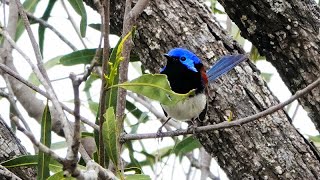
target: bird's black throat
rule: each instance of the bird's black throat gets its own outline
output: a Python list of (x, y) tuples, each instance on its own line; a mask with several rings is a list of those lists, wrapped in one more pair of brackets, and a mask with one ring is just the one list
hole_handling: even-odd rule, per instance
[(168, 60), (166, 67), (161, 73), (162, 74), (166, 74), (168, 78), (171, 88), (174, 92), (183, 94), (188, 93), (191, 89), (196, 89), (196, 94), (201, 93), (204, 91), (204, 84), (201, 76), (201, 72), (200, 71), (203, 65), (199, 64), (195, 66), (198, 71), (199, 72), (195, 72), (189, 69), (178, 60), (174, 60), (170, 59), (172, 60)]

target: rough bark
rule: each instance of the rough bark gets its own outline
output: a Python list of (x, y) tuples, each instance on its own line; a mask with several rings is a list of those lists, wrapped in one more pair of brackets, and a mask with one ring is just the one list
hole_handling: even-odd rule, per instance
[[(315, 1), (311, 0), (302, 1), (298, 0), (287, 1), (285, 0), (274, 1), (264, 0), (247, 0), (237, 3), (232, 0), (220, 0), (221, 4), (225, 7), (226, 11), (230, 17), (239, 27), (243, 36), (251, 41), (258, 49), (261, 54), (266, 56), (267, 60), (272, 63), (291, 92), (294, 93), (298, 90), (306, 86), (315, 80), (320, 76), (320, 58), (319, 54), (320, 48), (320, 38), (319, 34), (320, 22), (320, 10)], [(320, 130), (320, 88), (316, 88), (306, 96), (299, 100), (303, 107), (308, 113), (318, 130)]]
[[(289, 122), (288, 117), (283, 110), (254, 122), (238, 127), (206, 133), (196, 134), (206, 151), (216, 158), (229, 177), (234, 179), (319, 179), (320, 163), (316, 156), (304, 139)], [(206, 65), (213, 64), (215, 57), (232, 53), (244, 53), (242, 49), (218, 24), (212, 16), (207, 7), (195, 0), (182, 1), (178, 0), (169, 0), (163, 1), (157, 0), (150, 2), (149, 6), (138, 20), (137, 33), (135, 40), (135, 50), (139, 55), (143, 64), (152, 72), (158, 72), (165, 62), (162, 54), (168, 51), (172, 47), (181, 46), (190, 49), (200, 56)], [(204, 122), (199, 122), (200, 125), (213, 124), (226, 120), (232, 111), (234, 119), (251, 115), (261, 111), (278, 102), (259, 75), (255, 66), (248, 62), (242, 64), (210, 86), (210, 95), (215, 98), (209, 102), (208, 119)], [(121, 28), (123, 7), (119, 1), (112, 1), (112, 16), (111, 25), (114, 30)]]
[[(6, 124), (2, 118), (0, 116), (0, 162), (2, 162), (13, 158), (21, 155), (25, 155), (28, 154), (26, 150), (21, 144), (19, 139), (17, 138)], [(9, 168), (10, 171), (22, 179), (33, 179), (36, 175), (36, 170), (33, 168), (22, 167), (20, 168)], [(0, 180), (2, 176), (0, 173)]]

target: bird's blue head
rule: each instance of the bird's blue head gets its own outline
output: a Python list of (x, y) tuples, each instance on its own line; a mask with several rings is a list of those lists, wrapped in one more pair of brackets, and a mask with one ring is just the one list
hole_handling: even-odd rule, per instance
[(172, 60), (171, 59), (179, 61), (184, 65), (190, 70), (195, 71), (193, 72), (198, 72), (198, 71), (195, 66), (197, 64), (201, 64), (201, 61), (195, 54), (188, 50), (183, 48), (176, 48), (172, 49), (164, 56), (168, 58), (168, 60)]

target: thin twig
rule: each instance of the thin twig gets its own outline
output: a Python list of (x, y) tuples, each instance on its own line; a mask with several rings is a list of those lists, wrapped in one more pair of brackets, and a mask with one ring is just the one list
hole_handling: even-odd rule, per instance
[(121, 136), (122, 141), (132, 140), (147, 139), (151, 138), (168, 137), (183, 135), (196, 133), (205, 132), (221, 129), (224, 129), (236, 126), (239, 126), (253, 121), (270, 114), (275, 112), (281, 109), (307, 93), (320, 84), (320, 78), (318, 78), (318, 79), (303, 89), (298, 91), (292, 96), (287, 100), (283, 102), (273, 106), (263, 111), (253, 115), (241, 119), (235, 120), (230, 122), (226, 121), (213, 125), (211, 125), (203, 126), (185, 130), (177, 130), (168, 132), (164, 132), (160, 135), (156, 133), (134, 134), (125, 134)]
[[(16, 79), (30, 88), (36, 92), (37, 92), (45, 97), (50, 100), (51, 100), (51, 97), (44, 91), (38, 87), (29, 82), (22, 77), (18, 74), (10, 69), (10, 68), (3, 64), (0, 64), (0, 69), (1, 69), (8, 74)], [(81, 118), (80, 116), (82, 122), (90, 126), (96, 130), (99, 130), (99, 126), (93, 123), (89, 120), (81, 116)], [(60, 103), (63, 109), (65, 110), (69, 113), (73, 115), (74, 115), (74, 111), (62, 103)]]
[(74, 51), (79, 50), (65, 37), (54, 27), (42, 19), (40, 18), (35, 17), (32, 13), (26, 12), (27, 16), (32, 19), (39, 23), (45, 27), (49, 28), (52, 32), (53, 32), (64, 42)]
[(72, 163), (71, 167), (76, 167), (77, 165), (78, 158), (78, 154), (80, 143), (80, 138), (81, 134), (80, 129), (80, 105), (79, 88), (81, 81), (75, 74), (71, 73), (70, 75), (70, 79), (72, 80), (73, 89), (74, 93), (74, 118), (75, 116), (74, 128), (72, 144), (72, 146), (73, 156), (71, 160)]

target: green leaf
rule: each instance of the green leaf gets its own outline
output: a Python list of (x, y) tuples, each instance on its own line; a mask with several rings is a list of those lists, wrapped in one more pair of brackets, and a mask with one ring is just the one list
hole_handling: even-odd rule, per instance
[[(149, 119), (149, 118), (146, 112), (143, 112), (132, 103), (130, 101), (126, 101), (126, 108), (129, 112), (130, 113), (140, 122), (138, 123), (143, 122), (141, 123), (147, 122), (145, 121)], [(133, 133), (132, 131), (131, 133)]]
[[(38, 163), (38, 154), (36, 155), (24, 155), (16, 157), (6, 161), (2, 162), (1, 165), (7, 167), (5, 168), (10, 168), (26, 166), (28, 167), (31, 166), (36, 166)], [(59, 167), (61, 171), (62, 168), (62, 165), (58, 163), (58, 162), (51, 158), (50, 157), (49, 163), (50, 161), (50, 169), (55, 168), (53, 169), (58, 169)]]
[(129, 174), (131, 175), (127, 175), (125, 176), (125, 180), (151, 180), (151, 179), (149, 175), (139, 174)]
[(193, 150), (198, 148), (202, 146), (201, 145), (199, 141), (192, 136), (189, 136), (183, 139), (183, 140), (176, 144), (173, 150), (175, 154), (180, 156), (180, 158), (184, 156), (187, 153), (193, 151)]
[[(42, 116), (41, 127), (41, 133), (40, 142), (46, 146), (50, 148), (51, 144), (51, 116), (48, 104), (48, 101), (46, 105)], [(50, 156), (40, 150), (39, 151), (38, 164), (38, 168), (37, 179), (45, 179), (50, 176), (49, 164), (50, 160)]]
[[(39, 40), (39, 46), (41, 54), (43, 55), (44, 38), (45, 31), (45, 27), (40, 23), (39, 24), (38, 32)], [(58, 0), (49, 0), (48, 6), (47, 7), (41, 19), (44, 19), (42, 20), (47, 21), (49, 18), (54, 5), (57, 1)]]
[(121, 84), (118, 84), (111, 87), (110, 88), (116, 87), (120, 87), (145, 96), (151, 99), (158, 101), (162, 104), (167, 105), (174, 105), (180, 101), (184, 100), (190, 96), (195, 94), (195, 90), (191, 90), (186, 94), (178, 94), (171, 90), (169, 83), (167, 79), (167, 76), (163, 74), (145, 74), (129, 82), (125, 82)]
[(69, 0), (69, 2), (75, 11), (81, 16), (80, 27), (80, 32), (82, 37), (85, 37), (86, 35), (87, 20), (87, 16), (85, 8), (82, 0)]
[[(28, 12), (33, 13), (35, 11), (36, 7), (40, 1), (41, 0), (25, 0), (23, 4), (24, 10)], [(25, 29), (23, 21), (20, 18), (18, 21), (16, 33), (15, 37), (15, 41), (17, 41), (20, 37), (24, 31)]]
[(38, 159), (38, 155), (21, 155), (23, 156), (19, 156), (3, 162), (2, 161), (1, 165), (6, 167), (7, 168), (19, 167), (24, 166), (33, 166), (37, 165)]
[(110, 158), (115, 165), (117, 168), (118, 166), (118, 156), (119, 158), (118, 149), (118, 142), (117, 142), (119, 135), (118, 129), (113, 107), (109, 107), (104, 115), (104, 116), (106, 120), (103, 124), (102, 130), (103, 140), (108, 157)]
[(60, 58), (60, 64), (64, 65), (65, 66), (71, 66), (81, 64), (90, 64), (95, 55), (96, 51), (96, 49), (82, 49), (84, 50), (75, 51), (69, 54), (65, 55)]
[[(52, 68), (57, 65), (59, 65), (60, 59), (63, 56), (58, 56), (54, 58), (49, 60), (46, 62), (44, 64), (45, 69), (48, 70)], [(40, 84), (40, 82), (37, 78), (34, 72), (33, 72), (29, 75), (28, 80), (28, 81), (32, 83), (37, 86), (41, 85)]]

